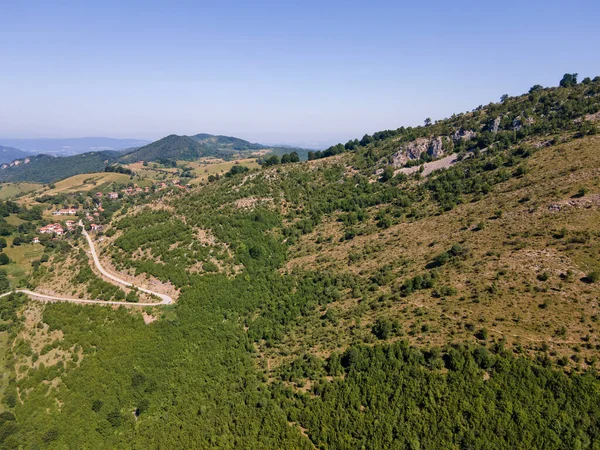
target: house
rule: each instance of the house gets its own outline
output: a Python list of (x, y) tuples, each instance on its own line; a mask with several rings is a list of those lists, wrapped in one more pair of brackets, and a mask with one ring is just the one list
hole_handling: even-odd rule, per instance
[(55, 224), (50, 224), (44, 227), (42, 227), (37, 231), (41, 234), (53, 234), (53, 233), (59, 236), (63, 234), (64, 234), (64, 230), (60, 224), (58, 223), (53, 223)]
[(41, 243), (40, 242), (39, 238), (38, 237), (34, 237), (32, 240), (32, 243), (37, 244)]
[(108, 198), (111, 199), (118, 199), (118, 193), (116, 192), (109, 192), (107, 195)]
[(103, 227), (102, 225), (96, 224), (91, 224), (91, 230), (94, 231), (102, 231)]
[(100, 198), (103, 196), (103, 193), (101, 192), (97, 192), (96, 195), (99, 199)]
[(75, 215), (77, 214), (77, 210), (73, 208), (69, 208), (67, 209), (63, 209), (57, 210), (52, 212), (53, 215)]
[(75, 221), (71, 220), (67, 220), (65, 223), (69, 231), (73, 230), (75, 227)]

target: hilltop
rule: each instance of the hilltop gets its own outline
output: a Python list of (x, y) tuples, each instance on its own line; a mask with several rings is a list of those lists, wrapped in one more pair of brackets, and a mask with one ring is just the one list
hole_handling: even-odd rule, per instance
[[(105, 228), (95, 237), (103, 265), (126, 279), (176, 292), (176, 305), (136, 311), (61, 304), (38, 305), (10, 295), (4, 309), (14, 342), (10, 347), (11, 380), (5, 387), (4, 402), (11, 414), (0, 426), (6, 443), (16, 446), (78, 447), (257, 448), (593, 448), (599, 441), (600, 405), (597, 352), (600, 347), (599, 274), (600, 234), (594, 229), (600, 214), (600, 135), (600, 77), (579, 83), (571, 77), (559, 88), (534, 87), (528, 92), (432, 123), (377, 132), (311, 155), (310, 162), (273, 161), (256, 170), (235, 163), (224, 175), (192, 188), (153, 186), (134, 195), (99, 201), (96, 192), (39, 197), (40, 205), (77, 204), (98, 214), (92, 219)], [(82, 237), (76, 234), (44, 242), (44, 256), (24, 281), (31, 290), (110, 299), (126, 296), (92, 270)], [(32, 236), (33, 225), (9, 228), (11, 238)], [(33, 214), (7, 202), (6, 213), (30, 219)], [(176, 141), (194, 151), (193, 137)]]
[(0, 164), (9, 163), (17, 159), (21, 159), (30, 156), (30, 153), (23, 151), (13, 147), (8, 147), (0, 145)]
[[(121, 148), (118, 152), (106, 150), (81, 153), (70, 156), (30, 155), (13, 148), (5, 150), (6, 158), (0, 147), (0, 164), (5, 160), (0, 170), (0, 182), (17, 182), (24, 181), (38, 183), (47, 183), (65, 179), (74, 175), (101, 172), (108, 166), (118, 163), (123, 165), (132, 164), (142, 161), (147, 162), (164, 163), (171, 166), (179, 161), (195, 161), (205, 158), (221, 159), (227, 161), (252, 157), (257, 158), (265, 154), (281, 156), (294, 152), (302, 159), (307, 160), (309, 150), (290, 147), (275, 147), (252, 143), (235, 137), (198, 134), (193, 136), (170, 135), (141, 147)], [(122, 145), (134, 142), (130, 140), (116, 140)]]
[(296, 150), (303, 159), (307, 159), (308, 151), (303, 149), (276, 147), (254, 143), (234, 137), (201, 133), (191, 136), (170, 135), (132, 152), (122, 157), (121, 162), (130, 163), (140, 161), (153, 162), (151, 161), (178, 160), (191, 161), (207, 157), (215, 157), (229, 159), (236, 157), (247, 157), (261, 150), (267, 153), (273, 153), (279, 155)]

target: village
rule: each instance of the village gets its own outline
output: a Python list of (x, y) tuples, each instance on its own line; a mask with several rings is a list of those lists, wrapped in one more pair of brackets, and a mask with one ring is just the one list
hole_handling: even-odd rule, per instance
[[(66, 216), (75, 216), (79, 217), (84, 226), (93, 232), (100, 232), (104, 230), (104, 225), (97, 222), (101, 222), (101, 215), (105, 210), (102, 203), (102, 199), (115, 200), (122, 198), (132, 197), (159, 191), (172, 187), (182, 190), (188, 190), (190, 186), (181, 184), (179, 179), (175, 179), (168, 182), (158, 182), (151, 186), (140, 187), (137, 185), (125, 187), (119, 191), (104, 192), (100, 191), (96, 192), (94, 196), (96, 200), (94, 208), (82, 209), (74, 207), (64, 208), (52, 211), (51, 215), (55, 217)], [(37, 232), (41, 235), (50, 235), (54, 238), (59, 237), (76, 230), (77, 224), (76, 220), (69, 219), (62, 224), (58, 222), (48, 224), (37, 229)], [(35, 236), (31, 242), (34, 243), (40, 243), (40, 236)]]

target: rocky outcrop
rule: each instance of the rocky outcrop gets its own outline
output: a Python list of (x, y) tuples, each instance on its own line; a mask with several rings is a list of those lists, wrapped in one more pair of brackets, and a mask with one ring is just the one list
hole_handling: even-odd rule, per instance
[(491, 133), (496, 133), (498, 132), (501, 121), (501, 117), (499, 116), (498, 116), (490, 123), (489, 127), (489, 131), (493, 132)]
[(517, 116), (512, 122), (512, 129), (516, 131), (518, 131), (521, 129), (522, 125), (521, 119), (520, 116)]
[(402, 146), (397, 152), (392, 155), (392, 165), (396, 167), (400, 167), (406, 164), (410, 160), (415, 160), (420, 159), (422, 154), (425, 153), (435, 159), (444, 155), (445, 153), (442, 137), (437, 137), (433, 138), (419, 138)]
[(470, 140), (476, 137), (477, 133), (475, 131), (469, 130), (459, 129), (461, 130), (456, 130), (451, 136), (452, 140), (456, 142), (463, 140)]
[(512, 129), (515, 131), (520, 131), (523, 125), (530, 125), (534, 123), (534, 119), (530, 117), (523, 119), (522, 120), (521, 116), (517, 116), (512, 122)]
[(27, 164), (30, 162), (30, 158), (29, 157), (22, 160), (15, 160), (10, 163), (5, 163), (0, 166), (1, 169), (6, 169), (6, 168), (18, 166), (22, 164)]

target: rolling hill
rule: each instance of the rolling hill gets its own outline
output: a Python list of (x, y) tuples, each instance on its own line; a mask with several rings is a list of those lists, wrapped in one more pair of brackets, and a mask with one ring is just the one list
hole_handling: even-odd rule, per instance
[(216, 157), (228, 159), (234, 157), (243, 157), (259, 150), (267, 150), (271, 153), (279, 155), (296, 151), (302, 160), (308, 158), (308, 150), (302, 149), (266, 146), (261, 144), (253, 143), (235, 137), (205, 134), (201, 134), (189, 136), (170, 135), (127, 154), (121, 158), (121, 162), (128, 163), (141, 161), (176, 160), (194, 160), (206, 157)]
[(163, 160), (195, 160), (207, 156), (218, 156), (221, 154), (219, 149), (213, 145), (207, 145), (191, 137), (187, 136), (170, 135), (159, 140), (131, 152), (121, 158), (121, 162), (126, 163), (131, 163), (141, 161), (145, 161), (149, 162)]
[[(532, 91), (422, 126), (376, 132), (303, 162), (279, 164), (252, 172), (239, 171), (188, 191), (175, 188), (106, 204), (99, 252), (115, 271), (179, 293), (175, 306), (140, 310), (67, 304), (37, 304), (12, 295), (2, 305), (10, 333), (10, 371), (3, 401), (9, 411), (0, 422), (0, 437), (15, 447), (82, 448), (220, 448), (379, 449), (596, 448), (600, 442), (600, 306), (600, 234), (596, 229), (600, 214), (600, 135), (600, 82), (599, 78), (558, 88), (533, 87)], [(26, 283), (33, 288), (99, 296), (110, 289), (89, 269), (82, 238), (76, 234), (47, 244), (44, 257)]]
[(7, 147), (0, 145), (0, 164), (9, 163), (17, 159), (25, 158), (31, 155), (31, 153), (23, 151), (13, 147)]
[(122, 155), (118, 152), (110, 151), (104, 151), (100, 152), (91, 152), (78, 155), (61, 157), (55, 157), (43, 154), (31, 156), (13, 161), (0, 167), (0, 182), (13, 182), (24, 181), (40, 183), (49, 183), (79, 174), (98, 172), (102, 172), (107, 164), (114, 162)]
[[(264, 150), (280, 156), (294, 151), (299, 154), (300, 159), (307, 160), (309, 150), (287, 147), (270, 147), (256, 144), (234, 137), (199, 134), (194, 136), (185, 136), (171, 135), (141, 147), (123, 148), (118, 151), (98, 151), (55, 157), (44, 154), (33, 156), (14, 148), (0, 147), (0, 182), (8, 182), (25, 181), (39, 183), (47, 183), (67, 178), (74, 175), (103, 171), (106, 165), (116, 162), (127, 164), (143, 161), (192, 161), (206, 157), (215, 157), (229, 160), (250, 155), (258, 150)], [(132, 144), (131, 140), (115, 140), (121, 145)], [(90, 144), (85, 138), (79, 145)], [(95, 143), (99, 143), (98, 138), (89, 138)], [(68, 141), (61, 140), (60, 144)]]

